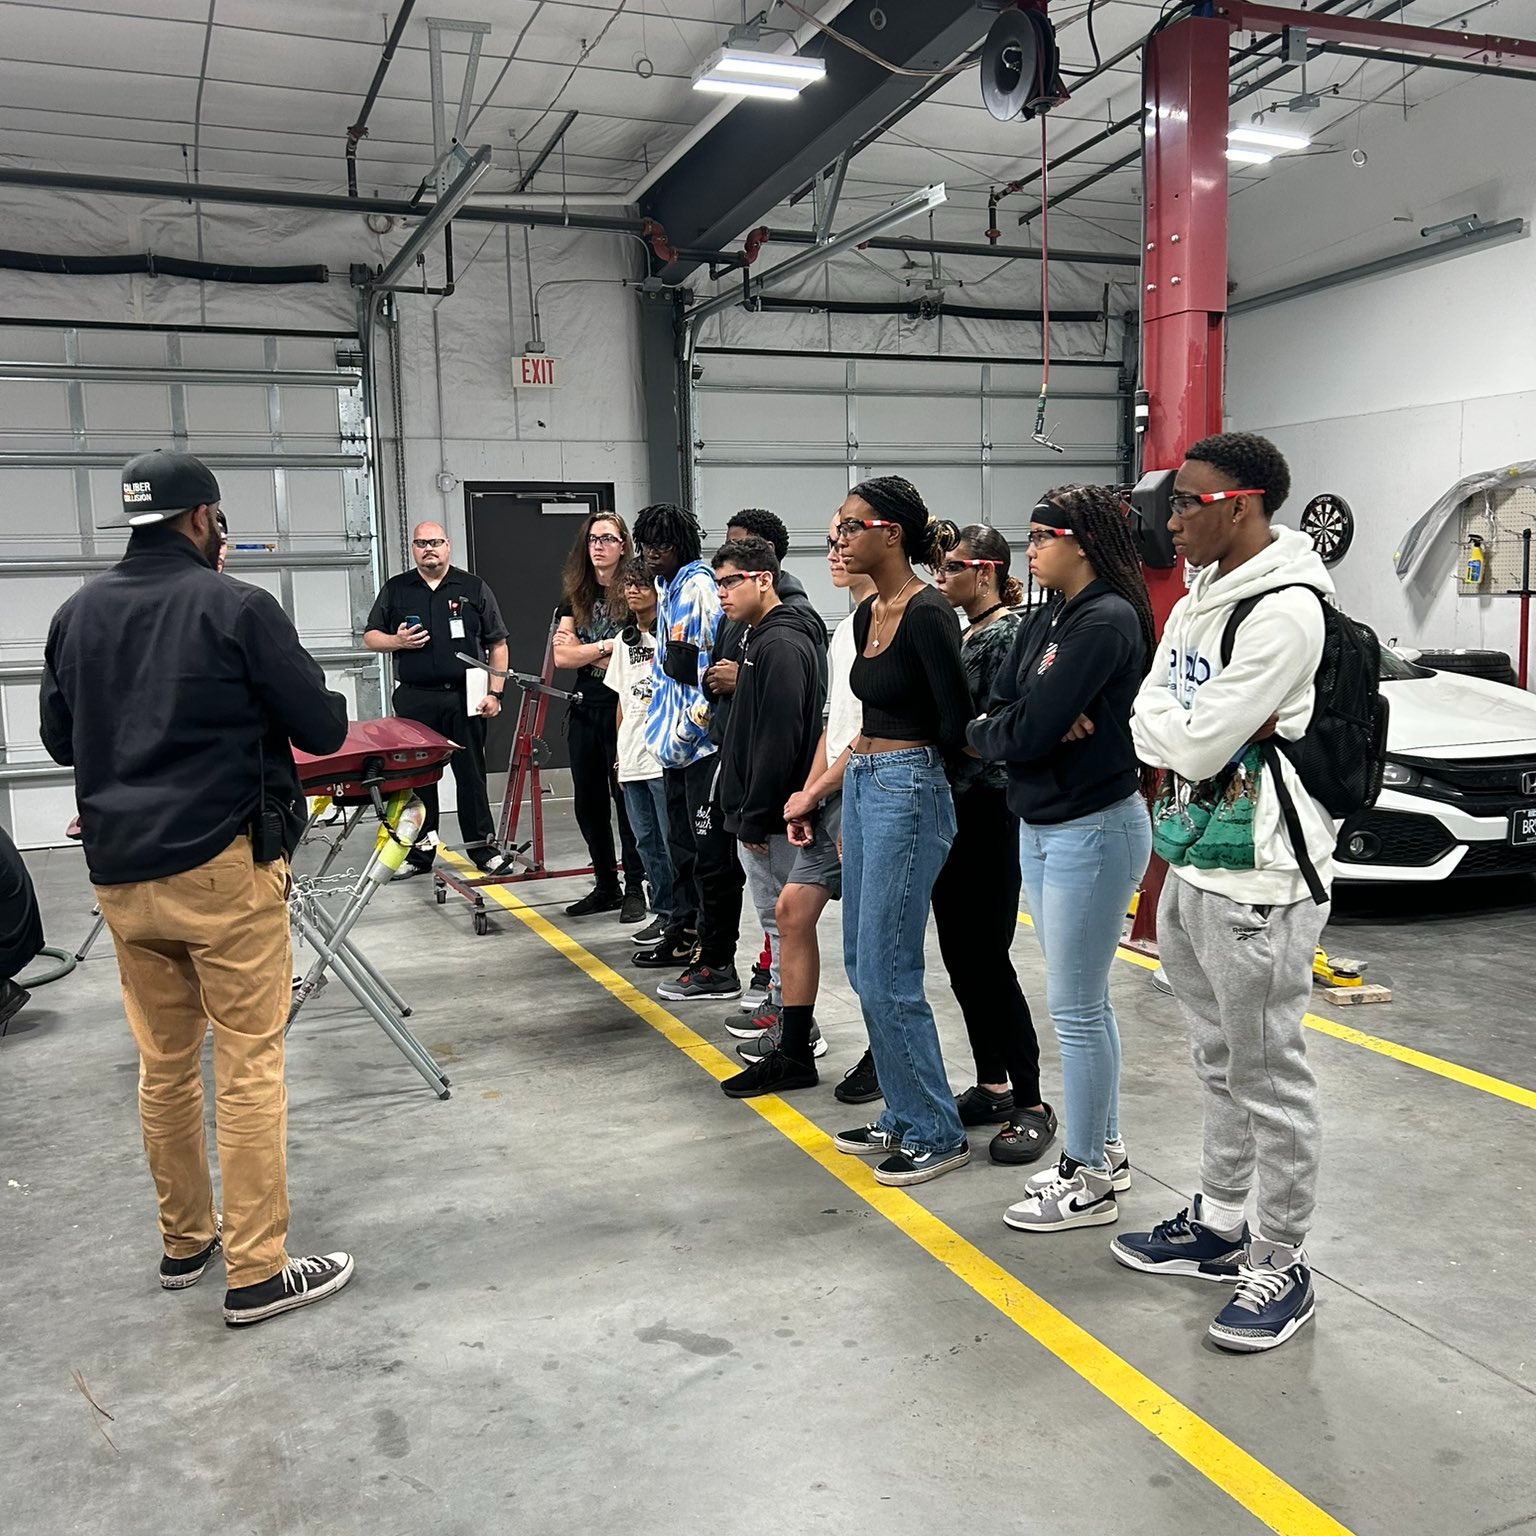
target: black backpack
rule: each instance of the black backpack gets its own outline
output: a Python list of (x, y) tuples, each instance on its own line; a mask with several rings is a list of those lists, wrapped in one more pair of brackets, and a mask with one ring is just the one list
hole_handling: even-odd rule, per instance
[(1304, 736), (1293, 742), (1274, 736), (1259, 745), (1275, 785), (1282, 818), (1299, 867), (1315, 903), (1324, 904), (1328, 896), (1308, 856), (1295, 805), (1279, 769), (1278, 752), (1290, 760), (1308, 793), (1334, 817), (1346, 822), (1373, 806), (1381, 790), (1386, 757), (1388, 702), (1380, 689), (1380, 643), (1374, 632), (1331, 605), (1317, 589), (1304, 583), (1291, 583), (1237, 602), (1226, 624), (1221, 641), (1222, 665), (1229, 664), (1238, 628), (1266, 595), (1300, 585), (1317, 594), (1324, 617), (1324, 642), (1316, 676), (1313, 715)]

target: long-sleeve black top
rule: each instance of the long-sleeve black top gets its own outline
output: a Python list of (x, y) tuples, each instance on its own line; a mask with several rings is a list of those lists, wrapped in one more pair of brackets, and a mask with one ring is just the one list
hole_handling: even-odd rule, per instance
[(123, 560), (72, 596), (55, 615), (47, 641), (40, 702), (41, 740), (55, 761), (75, 768), (82, 837), (91, 879), (105, 885), (145, 881), (185, 872), (214, 858), (251, 824), (264, 794), (285, 813), (291, 849), (305, 822), (290, 742), (311, 754), (335, 751), (346, 737), (346, 701), (332, 690), (276, 600), (266, 591), (217, 573), (188, 539), (174, 531), (158, 527), (136, 530)]
[[(1004, 762), (1009, 773), (1008, 804), (1023, 821), (1050, 825), (1092, 814), (1123, 800), (1138, 788), (1138, 766), (1130, 731), (1131, 706), (1148, 664), (1139, 621), (1131, 604), (1104, 583), (1096, 580), (1069, 602), (1036, 609), (1020, 626), (1009, 654), (997, 676), (988, 717), (971, 723), (966, 736), (981, 758)], [(1062, 740), (1081, 714), (1093, 721), (1094, 733), (1075, 743)]]
[(888, 644), (873, 656), (865, 656), (876, 598), (872, 596), (857, 608), (854, 618), (855, 659), (850, 674), (851, 689), (863, 704), (862, 730), (866, 736), (901, 741), (934, 742), (948, 758), (963, 752), (966, 726), (972, 715), (970, 692), (961, 656), (959, 620), (952, 606), (932, 587), (921, 586), (910, 598), (894, 632), (887, 628)]

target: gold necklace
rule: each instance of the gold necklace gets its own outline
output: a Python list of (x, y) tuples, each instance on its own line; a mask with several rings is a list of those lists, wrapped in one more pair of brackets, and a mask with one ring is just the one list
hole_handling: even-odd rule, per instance
[(889, 614), (891, 606), (899, 599), (909, 586), (919, 579), (914, 572), (886, 605), (886, 615), (876, 615), (876, 626), (875, 635), (871, 643), (871, 649), (877, 651), (880, 647), (884, 624)]

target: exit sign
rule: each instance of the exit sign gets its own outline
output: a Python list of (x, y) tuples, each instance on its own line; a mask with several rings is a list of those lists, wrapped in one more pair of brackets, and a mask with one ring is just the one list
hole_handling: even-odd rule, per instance
[(522, 387), (555, 388), (560, 384), (557, 359), (541, 354), (525, 354), (514, 359), (514, 386)]

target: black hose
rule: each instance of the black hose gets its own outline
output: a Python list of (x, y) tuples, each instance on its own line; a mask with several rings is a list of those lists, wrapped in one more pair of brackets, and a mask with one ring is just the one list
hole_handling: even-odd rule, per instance
[(300, 284), (323, 284), (329, 281), (329, 270), (323, 265), (293, 266), (258, 266), (205, 262), (158, 255), (152, 252), (112, 256), (63, 255), (0, 249), (0, 269), (73, 276), (138, 275), (180, 277), (220, 282), (267, 285)]

